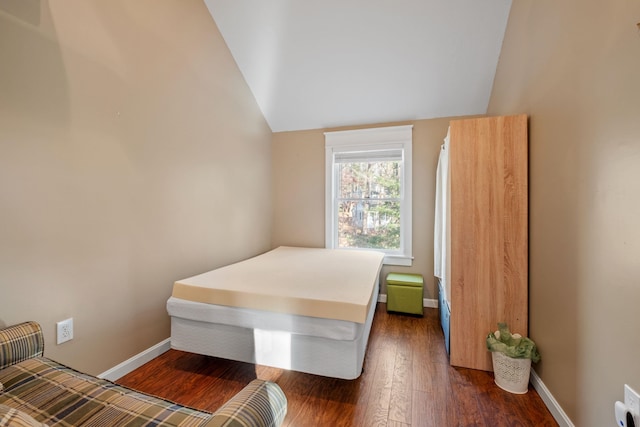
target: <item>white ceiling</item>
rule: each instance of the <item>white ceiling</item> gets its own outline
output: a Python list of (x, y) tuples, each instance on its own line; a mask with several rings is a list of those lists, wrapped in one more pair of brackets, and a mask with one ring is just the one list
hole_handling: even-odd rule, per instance
[(486, 113), (487, 106), (512, 0), (204, 0), (273, 132), (332, 127)]

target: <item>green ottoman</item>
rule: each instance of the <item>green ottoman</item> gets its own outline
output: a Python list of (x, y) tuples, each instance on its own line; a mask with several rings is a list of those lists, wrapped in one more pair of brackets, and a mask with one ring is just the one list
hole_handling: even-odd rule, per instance
[(389, 273), (387, 276), (387, 311), (392, 312), (398, 312), (412, 314), (423, 315), (423, 276), (419, 274), (395, 273)]

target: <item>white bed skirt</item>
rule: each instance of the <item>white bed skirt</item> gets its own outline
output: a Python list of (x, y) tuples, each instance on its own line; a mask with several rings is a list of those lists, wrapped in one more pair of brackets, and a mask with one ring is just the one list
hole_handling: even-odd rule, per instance
[(286, 331), (274, 331), (246, 328), (229, 325), (187, 319), (175, 316), (171, 316), (171, 347), (174, 349), (239, 361), (258, 364), (336, 378), (354, 379), (360, 376), (375, 311), (380, 286), (376, 285), (365, 323), (358, 337), (353, 340), (339, 340), (293, 333)]

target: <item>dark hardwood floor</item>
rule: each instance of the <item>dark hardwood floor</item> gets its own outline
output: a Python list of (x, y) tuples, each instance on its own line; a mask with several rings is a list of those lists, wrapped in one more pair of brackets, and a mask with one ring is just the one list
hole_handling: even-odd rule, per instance
[(200, 409), (214, 411), (254, 378), (269, 379), (279, 384), (288, 398), (288, 412), (284, 426), (390, 426), (558, 426), (534, 388), (524, 395), (515, 395), (502, 390), (493, 383), (493, 373), (451, 367), (444, 348), (443, 335), (438, 322), (437, 309), (426, 309), (424, 318), (385, 313), (385, 304), (378, 304), (362, 375), (357, 380), (347, 381), (209, 357), (171, 350), (117, 381), (123, 385)]

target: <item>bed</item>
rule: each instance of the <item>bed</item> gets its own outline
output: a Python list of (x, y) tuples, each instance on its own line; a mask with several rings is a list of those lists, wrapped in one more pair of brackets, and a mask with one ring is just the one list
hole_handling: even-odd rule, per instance
[(167, 310), (171, 318), (171, 347), (178, 350), (343, 379), (356, 379), (361, 373), (379, 290), (379, 277), (384, 254), (373, 251), (281, 247), (247, 260), (175, 282), (172, 294), (167, 303)]

